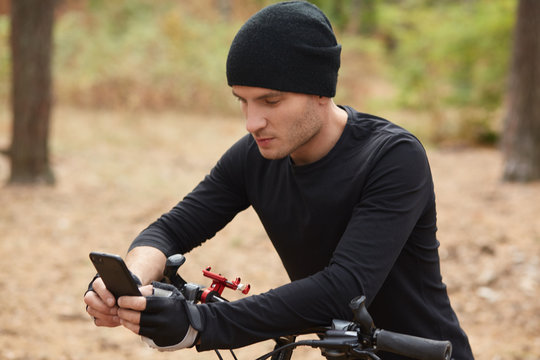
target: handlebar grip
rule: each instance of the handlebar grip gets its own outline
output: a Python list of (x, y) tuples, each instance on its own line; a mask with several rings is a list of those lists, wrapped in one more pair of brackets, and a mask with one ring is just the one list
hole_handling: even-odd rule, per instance
[(378, 330), (376, 334), (376, 346), (377, 350), (386, 351), (405, 356), (421, 360), (450, 360), (452, 352), (452, 346), (450, 341), (445, 341), (433, 340), (409, 335), (401, 334), (385, 330)]

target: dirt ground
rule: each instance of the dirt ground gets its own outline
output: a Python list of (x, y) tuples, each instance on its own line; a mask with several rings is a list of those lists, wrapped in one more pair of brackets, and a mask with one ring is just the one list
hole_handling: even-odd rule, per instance
[[(198, 353), (193, 350), (170, 353), (159, 353), (146, 347), (137, 337), (124, 328), (106, 329), (94, 327), (84, 310), (82, 295), (94, 272), (87, 253), (94, 250), (123, 254), (132, 238), (149, 223), (172, 206), (204, 176), (223, 151), (244, 132), (242, 120), (172, 114), (90, 112), (64, 108), (56, 110), (52, 138), (52, 160), (58, 184), (54, 187), (1, 187), (0, 193), (0, 359), (22, 360), (69, 359), (218, 359), (213, 353)], [(428, 149), (436, 186), (443, 275), (462, 325), (468, 334), (477, 360), (514, 359), (540, 359), (540, 183), (524, 185), (505, 184), (500, 181), (502, 159), (495, 149)], [(255, 215), (248, 211), (241, 214), (211, 241), (188, 255), (182, 273), (186, 279), (205, 284), (201, 270), (211, 264), (216, 271), (230, 277), (240, 276), (252, 285), (253, 293), (262, 292), (286, 282), (287, 278)], [(238, 359), (252, 359), (272, 347), (270, 341), (238, 350)], [(0, 116), (0, 148), (7, 146), (9, 130), (7, 116)], [(298, 352), (294, 359), (318, 359), (318, 350), (306, 349)], [(0, 182), (4, 183), (8, 176), (8, 162), (0, 157)]]

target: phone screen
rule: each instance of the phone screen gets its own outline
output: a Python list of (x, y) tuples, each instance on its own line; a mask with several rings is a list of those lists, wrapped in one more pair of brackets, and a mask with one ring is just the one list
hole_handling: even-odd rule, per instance
[(90, 252), (90, 258), (108, 290), (117, 298), (121, 296), (141, 296), (141, 294), (136, 283), (124, 262), (122, 258), (118, 255), (94, 252)]

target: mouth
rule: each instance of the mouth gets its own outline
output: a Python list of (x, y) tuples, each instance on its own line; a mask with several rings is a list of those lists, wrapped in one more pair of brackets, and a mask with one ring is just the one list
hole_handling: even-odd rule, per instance
[(262, 147), (266, 147), (270, 145), (270, 144), (274, 138), (272, 137), (254, 137), (255, 141), (257, 142), (258, 146)]

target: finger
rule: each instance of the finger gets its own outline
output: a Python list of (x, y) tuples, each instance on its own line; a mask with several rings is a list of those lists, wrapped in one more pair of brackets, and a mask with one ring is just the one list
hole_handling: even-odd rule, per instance
[(120, 308), (118, 312), (118, 316), (120, 320), (124, 320), (124, 321), (138, 325), (140, 324), (141, 313), (138, 311), (131, 310), (123, 308)]
[(134, 310), (141, 311), (145, 310), (146, 306), (146, 298), (143, 296), (123, 296), (118, 299), (118, 305), (122, 308)]
[(121, 325), (120, 321), (116, 316), (116, 321), (114, 320), (105, 320), (97, 318), (94, 319), (94, 322), (96, 326), (101, 327), (108, 327), (112, 328), (113, 327), (117, 327)]
[(97, 278), (93, 283), (93, 289), (96, 294), (102, 299), (104, 303), (111, 307), (115, 305), (116, 301), (113, 295), (106, 287), (102, 279), (101, 278)]
[(90, 291), (85, 294), (84, 298), (84, 302), (86, 303), (89, 308), (93, 308), (101, 313), (106, 314), (116, 315), (118, 307), (115, 305), (109, 306), (101, 299), (97, 293), (93, 291)]
[(134, 310), (141, 311), (145, 310), (146, 306), (146, 300), (144, 296), (148, 296), (152, 294), (152, 285), (147, 285), (139, 288), (143, 296), (127, 296), (123, 296), (118, 299), (118, 305), (121, 307)]
[(139, 288), (140, 291), (143, 296), (149, 296), (153, 294), (153, 286), (151, 285), (146, 285)]
[(100, 312), (93, 308), (89, 307), (87, 308), (87, 312), (94, 320), (95, 326), (115, 327), (120, 325), (120, 319), (117, 315), (105, 314)]

